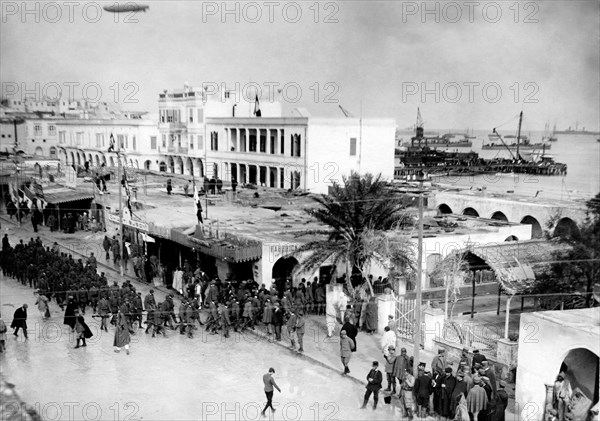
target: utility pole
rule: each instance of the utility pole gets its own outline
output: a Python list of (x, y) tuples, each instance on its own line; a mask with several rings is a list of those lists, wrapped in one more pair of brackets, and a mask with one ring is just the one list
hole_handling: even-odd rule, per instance
[(418, 230), (418, 251), (416, 292), (415, 307), (415, 319), (414, 336), (413, 340), (414, 344), (413, 359), (413, 375), (418, 378), (418, 366), (420, 362), (421, 334), (421, 313), (422, 291), (422, 280), (423, 238), (423, 187), (424, 175), (421, 171), (418, 173), (419, 185), (418, 208), (419, 209)]

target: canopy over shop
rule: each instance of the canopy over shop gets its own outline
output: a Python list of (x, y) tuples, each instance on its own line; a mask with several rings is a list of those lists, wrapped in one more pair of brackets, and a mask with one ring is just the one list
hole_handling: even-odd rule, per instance
[(532, 240), (533, 241), (509, 242), (471, 247), (452, 253), (440, 264), (440, 268), (445, 267), (444, 263), (453, 260), (463, 261), (462, 270), (470, 273), (472, 284), (471, 318), (475, 311), (475, 290), (477, 278), (481, 279), (485, 272), (491, 273), (498, 285), (498, 315), (500, 308), (500, 294), (503, 292), (509, 296), (507, 302), (505, 335), (508, 333), (508, 326), (510, 303), (513, 296), (527, 293), (535, 282), (536, 276), (544, 272), (557, 253), (567, 252), (569, 246), (558, 241)]
[(70, 213), (77, 214), (90, 211), (91, 206), (94, 196), (92, 192), (81, 191), (59, 186), (44, 188), (43, 193), (43, 199), (47, 204), (44, 210), (44, 216), (45, 220), (55, 210), (59, 222), (60, 223), (62, 215)]

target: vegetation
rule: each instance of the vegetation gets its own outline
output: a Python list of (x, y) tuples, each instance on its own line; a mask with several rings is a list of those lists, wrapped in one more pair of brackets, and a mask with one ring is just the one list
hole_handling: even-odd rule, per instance
[[(311, 241), (298, 249), (296, 253), (310, 252), (310, 256), (301, 262), (301, 269), (305, 271), (314, 271), (326, 262), (332, 265), (345, 262), (346, 268), (345, 278), (349, 293), (353, 292), (355, 286), (360, 284), (365, 276), (364, 269), (374, 255), (373, 237), (384, 238), (384, 232), (413, 224), (413, 220), (406, 212), (406, 197), (400, 196), (393, 192), (387, 183), (382, 180), (380, 175), (376, 176), (371, 174), (361, 175), (353, 173), (348, 177), (343, 177), (342, 183), (334, 185), (329, 195), (321, 195), (313, 198), (319, 206), (306, 210), (310, 215), (328, 227), (327, 229), (306, 231), (300, 235), (316, 234), (325, 236), (325, 238)], [(405, 259), (397, 255), (392, 260), (402, 260)], [(384, 247), (385, 241), (381, 241), (379, 246)]]
[(564, 294), (560, 298), (553, 301), (560, 301), (561, 308), (573, 308), (590, 307), (598, 304), (592, 294), (595, 283), (599, 282), (600, 276), (599, 252), (600, 248), (600, 192), (586, 203), (587, 211), (587, 216), (583, 225), (579, 228), (578, 232), (560, 239), (573, 247), (566, 253), (556, 254), (548, 270), (539, 279), (529, 292), (531, 294)]

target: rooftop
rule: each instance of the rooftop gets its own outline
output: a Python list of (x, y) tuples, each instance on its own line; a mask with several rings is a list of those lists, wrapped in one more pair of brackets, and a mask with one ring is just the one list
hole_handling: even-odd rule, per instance
[(537, 312), (530, 313), (529, 316), (547, 320), (565, 327), (593, 333), (600, 337), (600, 307), (595, 307), (593, 308), (571, 310)]

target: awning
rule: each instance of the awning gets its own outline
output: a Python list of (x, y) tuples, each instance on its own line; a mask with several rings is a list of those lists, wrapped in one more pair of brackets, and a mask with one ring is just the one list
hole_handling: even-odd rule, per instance
[(90, 200), (94, 199), (94, 195), (90, 192), (84, 192), (67, 188), (61, 188), (59, 189), (44, 189), (44, 200), (50, 204), (54, 205), (78, 201), (83, 200)]
[(524, 294), (535, 282), (536, 276), (544, 272), (554, 259), (556, 253), (565, 253), (570, 249), (570, 245), (554, 240), (549, 241), (543, 240), (533, 240), (531, 241), (514, 241), (496, 244), (473, 247), (467, 250), (462, 250), (458, 253), (471, 254), (484, 261), (494, 273), (503, 291), (510, 295)]

